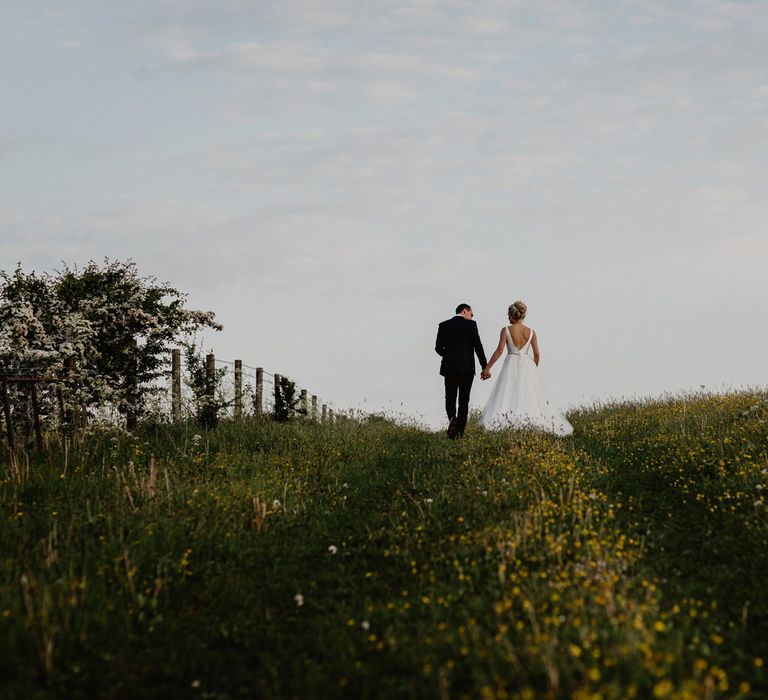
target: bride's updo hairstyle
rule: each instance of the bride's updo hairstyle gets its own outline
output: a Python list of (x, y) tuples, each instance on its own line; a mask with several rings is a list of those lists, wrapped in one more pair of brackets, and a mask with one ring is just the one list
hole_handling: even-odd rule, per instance
[(525, 303), (519, 300), (518, 300), (508, 307), (508, 314), (510, 322), (514, 323), (522, 320), (525, 318), (527, 311), (527, 307)]

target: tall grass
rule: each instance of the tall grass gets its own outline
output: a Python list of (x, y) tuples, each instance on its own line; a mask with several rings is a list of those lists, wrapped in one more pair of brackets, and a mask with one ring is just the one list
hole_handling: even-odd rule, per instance
[(348, 697), (671, 698), (757, 697), (768, 691), (764, 670), (768, 621), (762, 587), (768, 567), (768, 528), (763, 487), (768, 488), (766, 396), (756, 393), (587, 409), (571, 415), (577, 433), (565, 441), (529, 432), (487, 433), (472, 427), (463, 441), (382, 421), (279, 425), (266, 421), (226, 424), (204, 433), (191, 425), (145, 427), (139, 437), (97, 429), (75, 445), (55, 445), (47, 458), (24, 455), (2, 465), (0, 547), (0, 688), (7, 697), (123, 698)]

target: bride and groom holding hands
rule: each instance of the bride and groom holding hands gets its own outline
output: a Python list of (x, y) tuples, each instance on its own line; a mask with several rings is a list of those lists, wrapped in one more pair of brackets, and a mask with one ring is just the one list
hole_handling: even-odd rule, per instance
[(481, 425), (488, 429), (533, 428), (564, 436), (574, 431), (568, 420), (551, 406), (538, 372), (539, 356), (537, 333), (523, 323), (527, 312), (526, 304), (518, 300), (508, 307), (509, 325), (501, 328), (498, 346), (487, 362), (471, 306), (465, 303), (458, 306), (454, 317), (439, 324), (435, 349), (442, 358), (440, 372), (445, 381), (445, 405), (449, 422), (448, 437), (452, 439), (463, 436), (467, 421), (471, 389), (475, 374), (475, 354), (481, 365), (481, 379), (491, 379), (491, 369), (506, 350), (506, 355), (482, 414)]

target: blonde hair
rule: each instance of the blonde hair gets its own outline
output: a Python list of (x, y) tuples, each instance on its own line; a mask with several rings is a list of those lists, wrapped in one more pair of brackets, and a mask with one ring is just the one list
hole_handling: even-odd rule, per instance
[(523, 320), (525, 318), (527, 311), (527, 307), (525, 303), (520, 300), (518, 300), (508, 307), (508, 314), (509, 318), (512, 323)]

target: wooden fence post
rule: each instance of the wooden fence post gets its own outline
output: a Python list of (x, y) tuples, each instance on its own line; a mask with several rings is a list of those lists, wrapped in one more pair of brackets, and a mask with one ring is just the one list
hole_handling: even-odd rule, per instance
[(11, 452), (15, 452), (15, 436), (11, 416), (10, 401), (8, 391), (8, 382), (3, 379), (2, 383), (3, 407), (7, 433), (8, 437), (9, 448)]
[(257, 417), (261, 417), (263, 413), (264, 379), (263, 381), (264, 370), (260, 367), (256, 367), (256, 382), (254, 402), (254, 409)]
[(306, 389), (302, 389), (300, 392), (300, 402), (301, 412), (306, 418), (308, 415), (308, 398)]
[(313, 421), (317, 421), (318, 415), (318, 400), (316, 395), (312, 395), (311, 400), (311, 407), (312, 405), (311, 413), (311, 417)]
[(181, 422), (181, 349), (172, 349), (172, 417), (174, 422)]
[(242, 360), (235, 360), (234, 363), (234, 420), (241, 420), (242, 418), (243, 407), (242, 402), (243, 391), (242, 376)]
[(326, 404), (322, 404), (322, 421), (324, 424), (327, 420), (327, 415), (328, 409)]
[(279, 409), (281, 401), (281, 389), (282, 375), (278, 374), (273, 374), (274, 386), (274, 398), (273, 415), (276, 420), (279, 420)]
[(333, 423), (334, 419), (334, 413), (333, 409), (329, 409), (328, 414), (328, 416), (329, 422)]

